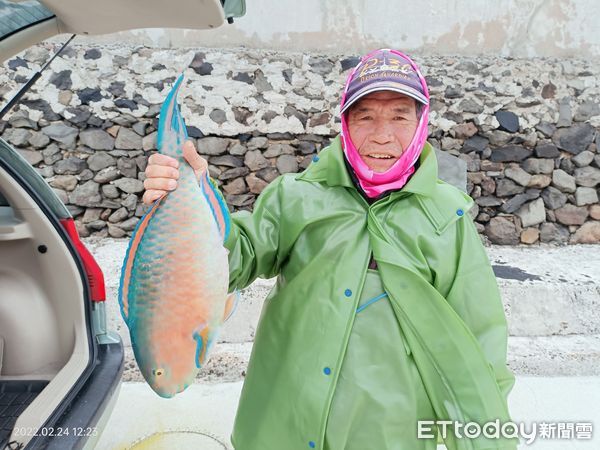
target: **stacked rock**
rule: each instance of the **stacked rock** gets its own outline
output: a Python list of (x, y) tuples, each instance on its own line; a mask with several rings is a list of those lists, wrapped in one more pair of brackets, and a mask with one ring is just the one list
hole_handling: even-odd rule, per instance
[[(177, 76), (184, 69), (187, 83), (180, 93), (181, 110), (199, 152), (208, 159), (210, 174), (220, 185), (231, 210), (251, 209), (257, 195), (279, 174), (301, 171), (309, 165), (313, 156), (339, 132), (339, 100), (345, 78), (358, 59), (349, 55), (314, 55), (242, 49), (153, 49), (142, 47), (112, 46), (89, 48), (73, 46), (53, 63), (6, 121), (0, 123), (0, 136), (12, 145), (41, 173), (72, 212), (82, 235), (127, 237), (147, 209), (140, 203), (147, 157), (156, 151), (157, 117), (161, 104)], [(600, 77), (600, 66), (595, 62), (572, 60), (429, 56), (417, 59), (426, 74), (432, 98), (429, 141), (438, 148), (465, 161), (468, 172), (467, 190), (476, 203), (471, 212), (483, 237), (495, 244), (572, 243), (600, 243), (600, 152)], [(50, 55), (46, 47), (38, 46), (6, 62), (0, 70), (0, 95), (6, 101)]]

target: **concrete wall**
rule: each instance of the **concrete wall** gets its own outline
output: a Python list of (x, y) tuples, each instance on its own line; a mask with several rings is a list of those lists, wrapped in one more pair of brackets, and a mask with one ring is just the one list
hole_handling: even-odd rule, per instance
[(377, 47), (394, 47), (421, 54), (458, 54), (469, 55), (488, 54), (519, 57), (552, 56), (600, 57), (600, 0), (430, 0), (419, 2), (408, 0), (326, 0), (278, 0), (247, 0), (247, 14), (232, 25), (225, 25), (216, 30), (204, 31), (162, 30), (141, 30), (100, 37), (80, 38), (80, 42), (112, 43), (119, 42), (164, 47), (199, 46), (208, 47), (230, 47), (243, 45), (248, 47), (280, 50), (358, 53)]

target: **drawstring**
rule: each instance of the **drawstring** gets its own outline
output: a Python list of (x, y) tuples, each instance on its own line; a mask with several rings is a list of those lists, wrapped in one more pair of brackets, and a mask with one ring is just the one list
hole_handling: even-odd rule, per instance
[(380, 299), (388, 295), (385, 292), (369, 300), (364, 304), (358, 307), (356, 311), (356, 313), (358, 313), (365, 309), (368, 306)]
[[(370, 299), (362, 305), (357, 308), (356, 312), (357, 314), (364, 310), (364, 309), (382, 298), (386, 297), (388, 295), (385, 291), (384, 293), (378, 295)], [(402, 329), (398, 321), (398, 325), (402, 338), (402, 342), (406, 352), (407, 356), (411, 354), (411, 351), (407, 343), (406, 338)]]

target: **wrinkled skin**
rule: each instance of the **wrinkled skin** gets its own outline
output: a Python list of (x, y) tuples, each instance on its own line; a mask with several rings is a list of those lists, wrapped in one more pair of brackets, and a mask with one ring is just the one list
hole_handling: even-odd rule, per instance
[(409, 146), (418, 125), (418, 118), (415, 100), (405, 95), (391, 91), (378, 91), (365, 96), (349, 109), (348, 116), (348, 129), (350, 133), (350, 137), (362, 159), (369, 168), (376, 172), (385, 172), (395, 163), (402, 154), (403, 150)]

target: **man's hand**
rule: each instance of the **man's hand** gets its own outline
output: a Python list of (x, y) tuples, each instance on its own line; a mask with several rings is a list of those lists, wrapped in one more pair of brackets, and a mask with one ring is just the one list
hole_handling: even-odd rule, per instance
[[(150, 156), (148, 160), (148, 164), (145, 171), (146, 178), (144, 182), (145, 191), (142, 198), (143, 203), (150, 205), (167, 192), (176, 189), (179, 176), (179, 162), (175, 158), (165, 155), (157, 153)], [(183, 153), (185, 159), (190, 165), (194, 169), (197, 179), (200, 180), (201, 173), (208, 169), (208, 162), (198, 154), (192, 140), (184, 142)]]

